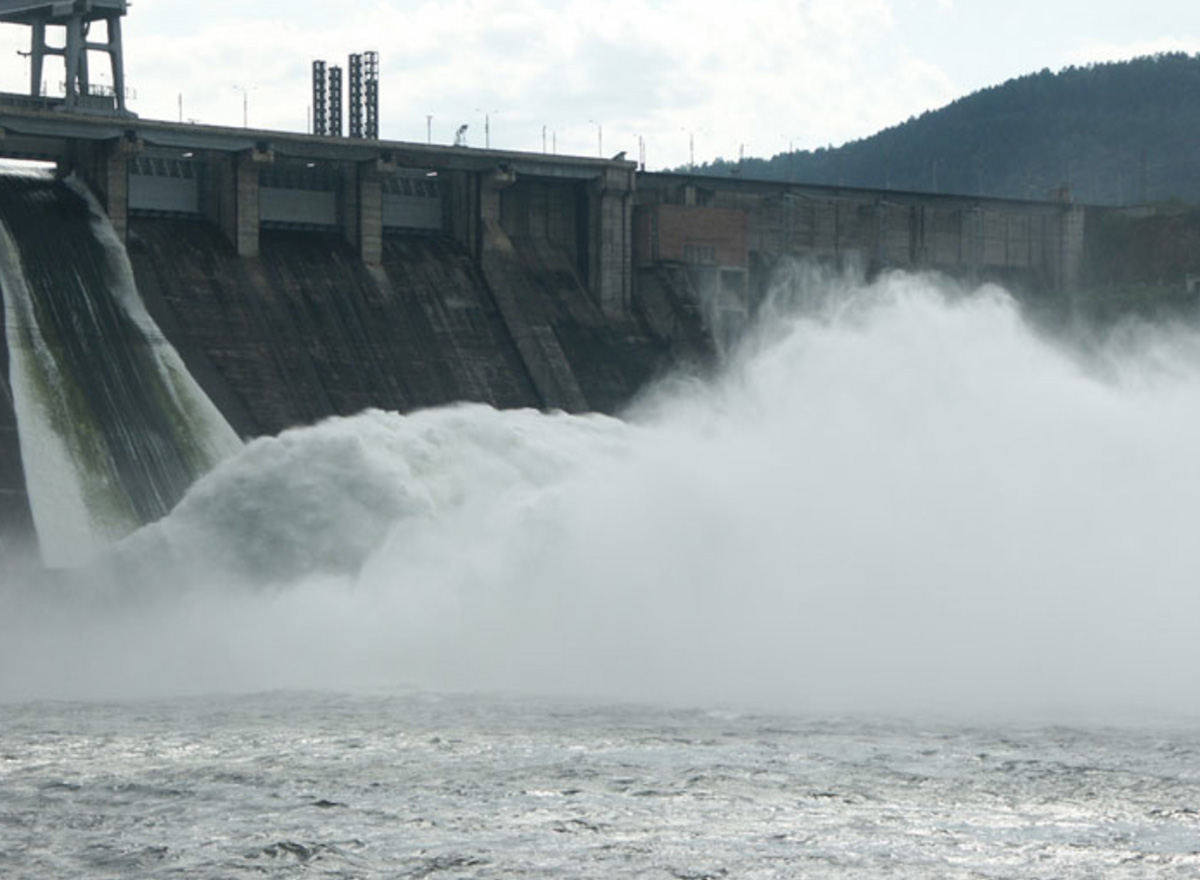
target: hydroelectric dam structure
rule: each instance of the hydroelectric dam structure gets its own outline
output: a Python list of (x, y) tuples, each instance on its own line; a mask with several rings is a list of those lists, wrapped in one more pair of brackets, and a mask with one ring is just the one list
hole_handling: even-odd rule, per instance
[[(112, 262), (125, 263), (148, 318), (146, 334), (99, 339), (70, 310), (97, 310), (46, 281), (25, 312), (58, 322), (36, 345), (68, 352), (71, 369), (89, 373), (88, 362), (121, 360), (123, 347), (170, 347), (234, 433), (244, 439), (372, 407), (402, 411), (468, 400), (510, 407), (618, 412), (652, 379), (684, 364), (708, 365), (753, 314), (781, 261), (804, 258), (869, 269), (926, 268), (1048, 291), (1071, 290), (1080, 272), (1087, 209), (1072, 204), (817, 186), (643, 171), (631, 161), (146, 120), (127, 112), (121, 87), (105, 92), (88, 81), (87, 54), (106, 53), (120, 84), (122, 0), (52, 3), (0, 1), (0, 21), (31, 25), (34, 77), (28, 94), (0, 94), (0, 158), (51, 162), (55, 171), (36, 182), (10, 176), (0, 190), (0, 221), (14, 243), (2, 278), (5, 307), (0, 342), (0, 555), (37, 541), (27, 457), (36, 434), (23, 425), (14, 367), (34, 337), (17, 327), (18, 286), (35, 288), (65, 253), (95, 249), (81, 212), (100, 210), (118, 251), (70, 270), (88, 289), (113, 286)], [(163, 514), (186, 488), (190, 470), (181, 464), (150, 501), (130, 503), (142, 522)], [(45, 55), (62, 55), (68, 84), (61, 98), (42, 95), (39, 72)], [(84, 408), (90, 396), (110, 396), (83, 382), (63, 406)], [(46, 48), (45, 28), (66, 29), (64, 49)], [(154, 417), (140, 431), (165, 432), (173, 417)], [(123, 464), (124, 478), (135, 480), (141, 457)], [(117, 384), (125, 389), (140, 369), (133, 363)]]

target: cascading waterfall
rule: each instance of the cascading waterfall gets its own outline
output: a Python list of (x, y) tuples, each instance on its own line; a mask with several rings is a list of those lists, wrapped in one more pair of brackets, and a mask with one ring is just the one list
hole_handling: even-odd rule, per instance
[(55, 180), (50, 172), (32, 171), (0, 176), (0, 282), (8, 311), (9, 370), (31, 506), (44, 563), (53, 566), (75, 565), (99, 548), (166, 514), (196, 478), (241, 447), (239, 438), (189, 374), (176, 350), (166, 341), (140, 300), (125, 250), (104, 214), (81, 183)]

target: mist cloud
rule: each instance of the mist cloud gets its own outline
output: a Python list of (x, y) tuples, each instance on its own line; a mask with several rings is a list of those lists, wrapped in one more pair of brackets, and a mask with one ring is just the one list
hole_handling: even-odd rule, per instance
[[(290, 459), (263, 443), (210, 475), (170, 518), (118, 549), (105, 572), (116, 582), (89, 594), (72, 585), (33, 600), (10, 591), (0, 625), (0, 696), (383, 685), (562, 693), (616, 699), (763, 705), (803, 712), (1067, 713), (1081, 711), (1196, 712), (1200, 669), (1192, 628), (1200, 603), (1194, 588), (1200, 433), (1200, 345), (1192, 332), (1140, 329), (1116, 347), (1086, 355), (1060, 348), (1030, 331), (1002, 289), (963, 290), (927, 277), (895, 274), (873, 284), (799, 271), (783, 279), (769, 321), (712, 384), (676, 383), (624, 421), (461, 407), (404, 417), (372, 412), (284, 435)], [(255, 527), (239, 518), (237, 499), (254, 497), (267, 512)], [(363, 505), (358, 484), (378, 486), (380, 504)], [(270, 476), (304, 473), (303, 492)], [(243, 553), (261, 539), (269, 554)]]

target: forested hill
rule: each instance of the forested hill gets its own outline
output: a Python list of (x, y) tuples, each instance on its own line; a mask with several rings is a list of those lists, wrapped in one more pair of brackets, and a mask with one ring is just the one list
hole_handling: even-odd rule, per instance
[(1200, 56), (1177, 53), (1027, 75), (975, 93), (865, 139), (834, 148), (780, 154), (768, 160), (747, 158), (742, 162), (720, 160), (694, 169), (699, 173), (837, 185), (1037, 199), (1050, 198), (1060, 187), (1069, 186), (1076, 202), (1098, 204), (1131, 204), (1169, 201), (1200, 202)]

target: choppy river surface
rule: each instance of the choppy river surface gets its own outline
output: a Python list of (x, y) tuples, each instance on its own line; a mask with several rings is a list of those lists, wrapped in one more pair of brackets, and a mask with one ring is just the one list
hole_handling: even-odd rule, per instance
[(0, 875), (6, 878), (107, 877), (583, 878), (854, 877), (1002, 878), (1193, 877), (1200, 875), (1200, 725), (1186, 723), (1050, 726), (837, 719), (422, 693), (370, 696), (280, 691), (272, 694), (116, 703), (42, 702), (0, 705)]

